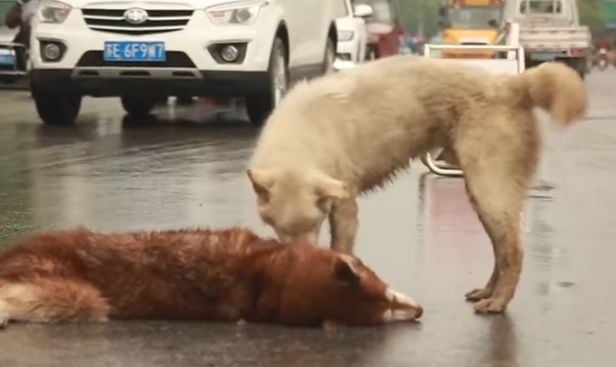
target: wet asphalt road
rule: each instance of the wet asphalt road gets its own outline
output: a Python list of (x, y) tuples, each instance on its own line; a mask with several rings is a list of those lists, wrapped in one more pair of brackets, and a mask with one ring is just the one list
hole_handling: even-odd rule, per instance
[[(323, 366), (517, 366), (524, 367), (613, 366), (616, 324), (613, 314), (616, 309), (616, 219), (616, 107), (613, 102), (616, 88), (616, 71), (592, 74), (588, 79), (592, 107), (588, 120), (568, 131), (548, 136), (547, 153), (539, 181), (548, 185), (529, 194), (525, 218), (526, 257), (524, 271), (517, 295), (505, 316), (477, 316), (463, 296), (467, 290), (483, 284), (492, 268), (490, 244), (466, 199), (461, 180), (430, 176), (419, 162), (387, 190), (362, 199), (357, 253), (393, 286), (417, 299), (426, 309), (421, 324), (403, 324), (371, 329), (343, 329), (332, 332), (271, 326), (152, 322), (114, 322), (103, 325), (13, 325), (0, 333), (0, 367), (43, 366), (234, 366), (245, 365), (314, 367)], [(101, 230), (159, 229), (180, 227), (250, 225), (263, 234), (272, 234), (256, 217), (254, 202), (244, 171), (257, 133), (239, 114), (216, 116), (205, 106), (162, 110), (156, 124), (136, 126), (123, 121), (123, 113), (117, 100), (86, 100), (79, 124), (72, 128), (51, 128), (40, 125), (27, 94), (0, 92), (0, 244), (32, 231), (84, 225)]]

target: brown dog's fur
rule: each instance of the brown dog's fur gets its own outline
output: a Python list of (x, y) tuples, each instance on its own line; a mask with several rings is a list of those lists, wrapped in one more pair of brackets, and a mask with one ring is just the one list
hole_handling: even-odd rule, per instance
[(109, 319), (195, 319), (231, 321), (242, 319), (255, 322), (271, 322), (292, 325), (317, 325), (324, 322), (334, 322), (347, 325), (372, 325), (390, 321), (415, 319), (421, 315), (421, 307), (408, 298), (392, 290), (358, 259), (306, 244), (287, 246), (272, 240), (262, 239), (246, 229), (214, 230), (189, 230), (116, 234), (95, 233), (85, 229), (36, 234), (0, 252), (0, 326), (11, 320), (34, 322), (74, 320), (103, 321)]
[(259, 138), (248, 174), (257, 195), (259, 215), (283, 240), (303, 239), (316, 243), (322, 222), (329, 216), (333, 249), (351, 254), (358, 225), (357, 196), (383, 186), (399, 172), (409, 166), (409, 161), (437, 148), (443, 148), (450, 161), (459, 163), (464, 173), (470, 199), (493, 244), (495, 264), (492, 276), (485, 287), (466, 294), (469, 300), (477, 301), (475, 307), (478, 312), (503, 312), (513, 296), (521, 274), (523, 253), (520, 236), (520, 217), (523, 199), (536, 170), (541, 148), (539, 126), (532, 110), (536, 107), (547, 110), (559, 125), (568, 126), (582, 118), (587, 110), (587, 96), (584, 84), (575, 71), (560, 63), (547, 63), (518, 75), (499, 75), (477, 67), (448, 60), (418, 58), (413, 56), (395, 56), (364, 64), (356, 68), (300, 84), (287, 95), (270, 117)]

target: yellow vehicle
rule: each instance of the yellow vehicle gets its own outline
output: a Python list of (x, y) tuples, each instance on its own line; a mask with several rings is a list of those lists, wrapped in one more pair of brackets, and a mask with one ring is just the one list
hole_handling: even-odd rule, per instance
[[(501, 23), (504, 7), (504, 0), (449, 0), (448, 4), (441, 7), (439, 13), (443, 40), (443, 44), (478, 45), (491, 45), (495, 43), (499, 34), (499, 27)], [(484, 58), (490, 58), (494, 56), (494, 51), (481, 51), (473, 50), (463, 51), (457, 50), (455, 51), (443, 50), (443, 57), (452, 58), (475, 58), (479, 57)]]

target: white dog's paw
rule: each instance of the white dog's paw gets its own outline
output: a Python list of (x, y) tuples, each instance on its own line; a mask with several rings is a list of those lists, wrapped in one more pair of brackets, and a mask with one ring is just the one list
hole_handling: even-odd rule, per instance
[(478, 289), (475, 289), (467, 293), (466, 292), (465, 298), (469, 301), (475, 302), (484, 299), (489, 298), (492, 296), (493, 290), (490, 288), (482, 288)]
[(505, 312), (507, 307), (507, 303), (504, 299), (500, 298), (487, 298), (474, 303), (475, 312), (481, 314), (500, 314)]

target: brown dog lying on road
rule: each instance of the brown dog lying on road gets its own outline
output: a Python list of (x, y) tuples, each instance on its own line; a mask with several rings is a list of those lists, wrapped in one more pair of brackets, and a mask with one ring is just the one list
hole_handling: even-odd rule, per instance
[(212, 230), (188, 230), (115, 234), (97, 233), (84, 229), (39, 234), (22, 240), (15, 245), (0, 252), (0, 325), (6, 325), (9, 321), (40, 322), (67, 321), (104, 321), (110, 319), (195, 319), (229, 321), (267, 322), (301, 326), (315, 326), (328, 322), (351, 326), (375, 325), (387, 322), (413, 320), (421, 316), (422, 308), (409, 298), (392, 290), (357, 258), (307, 244), (285, 245), (274, 240), (262, 239), (246, 229)]
[(358, 225), (358, 196), (384, 186), (413, 159), (437, 148), (443, 148), (462, 168), (471, 202), (493, 244), (496, 265), (485, 287), (468, 293), (467, 298), (476, 302), (475, 307), (478, 312), (502, 312), (513, 297), (521, 274), (523, 253), (520, 235), (520, 215), (524, 198), (534, 175), (541, 152), (539, 124), (533, 113), (535, 107), (549, 111), (558, 125), (568, 126), (582, 118), (587, 110), (587, 96), (584, 84), (575, 71), (561, 63), (547, 63), (518, 75), (498, 75), (478, 67), (452, 61), (409, 56), (392, 56), (298, 85), (288, 93), (269, 118), (259, 138), (248, 173), (257, 197), (259, 214), (265, 223), (271, 226), (282, 240), (303, 240), (316, 243), (322, 223), (329, 216), (333, 248), (341, 252), (352, 253)]

